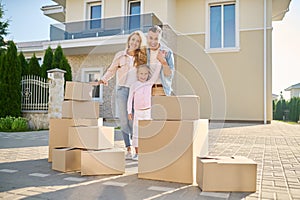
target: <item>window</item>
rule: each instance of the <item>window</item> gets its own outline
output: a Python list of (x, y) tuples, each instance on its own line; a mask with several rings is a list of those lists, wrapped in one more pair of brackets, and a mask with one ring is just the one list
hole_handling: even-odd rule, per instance
[(232, 3), (216, 4), (210, 4), (209, 7), (209, 39), (208, 45), (210, 49), (231, 48), (235, 48), (238, 46), (237, 43), (237, 39), (238, 35), (236, 31), (237, 31), (236, 15), (236, 2)]
[[(103, 74), (103, 69), (101, 68), (100, 70), (96, 68), (83, 68), (82, 71), (82, 81), (85, 82), (94, 82), (99, 81)], [(99, 86), (93, 86), (92, 96), (94, 101), (100, 101), (101, 104), (103, 101), (103, 89), (102, 85), (97, 85)]]
[(88, 13), (88, 19), (90, 19), (90, 29), (100, 28), (101, 26), (102, 9), (102, 7), (101, 2), (95, 2), (91, 3), (88, 3), (87, 5)]
[(129, 30), (135, 31), (134, 30), (140, 29), (140, 22), (141, 6), (141, 2), (139, 1), (128, 1), (128, 15), (130, 15), (129, 24)]

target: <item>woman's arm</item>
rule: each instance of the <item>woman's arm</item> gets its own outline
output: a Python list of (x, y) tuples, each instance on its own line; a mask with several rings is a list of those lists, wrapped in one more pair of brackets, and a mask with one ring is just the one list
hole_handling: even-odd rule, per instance
[(120, 58), (122, 56), (122, 52), (118, 52), (115, 56), (112, 62), (112, 63), (103, 76), (100, 81), (98, 81), (99, 84), (103, 84), (107, 85), (109, 80), (115, 76), (117, 70), (118, 70)]

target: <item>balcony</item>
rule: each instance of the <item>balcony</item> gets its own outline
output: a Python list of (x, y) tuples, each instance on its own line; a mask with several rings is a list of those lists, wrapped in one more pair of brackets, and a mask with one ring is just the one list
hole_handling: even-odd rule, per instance
[(59, 5), (52, 5), (48, 6), (44, 6), (40, 9), (43, 11), (43, 14), (51, 18), (60, 22), (64, 22), (65, 20), (65, 10), (63, 6)]
[(135, 30), (139, 30), (143, 32), (147, 32), (149, 28), (155, 25), (163, 26), (162, 22), (153, 14), (134, 15), (118, 17), (110, 18), (104, 18), (100, 19), (90, 20), (75, 22), (55, 24), (50, 26), (50, 40), (53, 41), (66, 40), (70, 40), (86, 38), (101, 37), (119, 35), (124, 35), (129, 34)]

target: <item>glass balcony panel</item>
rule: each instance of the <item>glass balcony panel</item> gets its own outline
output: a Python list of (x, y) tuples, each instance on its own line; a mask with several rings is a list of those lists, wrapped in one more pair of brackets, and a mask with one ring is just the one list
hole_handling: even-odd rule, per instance
[(122, 35), (129, 34), (136, 30), (140, 30), (143, 32), (147, 32), (150, 27), (156, 25), (162, 26), (162, 22), (153, 14), (144, 14), (140, 15), (134, 15), (118, 17), (97, 19), (83, 21), (66, 23), (54, 24), (50, 26), (50, 41), (65, 40), (85, 38), (98, 37), (118, 35)]

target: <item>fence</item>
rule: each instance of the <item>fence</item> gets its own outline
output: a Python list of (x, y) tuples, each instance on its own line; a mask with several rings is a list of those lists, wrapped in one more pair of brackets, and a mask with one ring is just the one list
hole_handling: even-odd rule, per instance
[(27, 75), (22, 77), (21, 86), (22, 90), (20, 91), (22, 92), (21, 105), (22, 112), (33, 112), (37, 111), (41, 112), (42, 111), (47, 112), (48, 110), (49, 89), (49, 85), (47, 82), (47, 80), (41, 77), (33, 75)]

